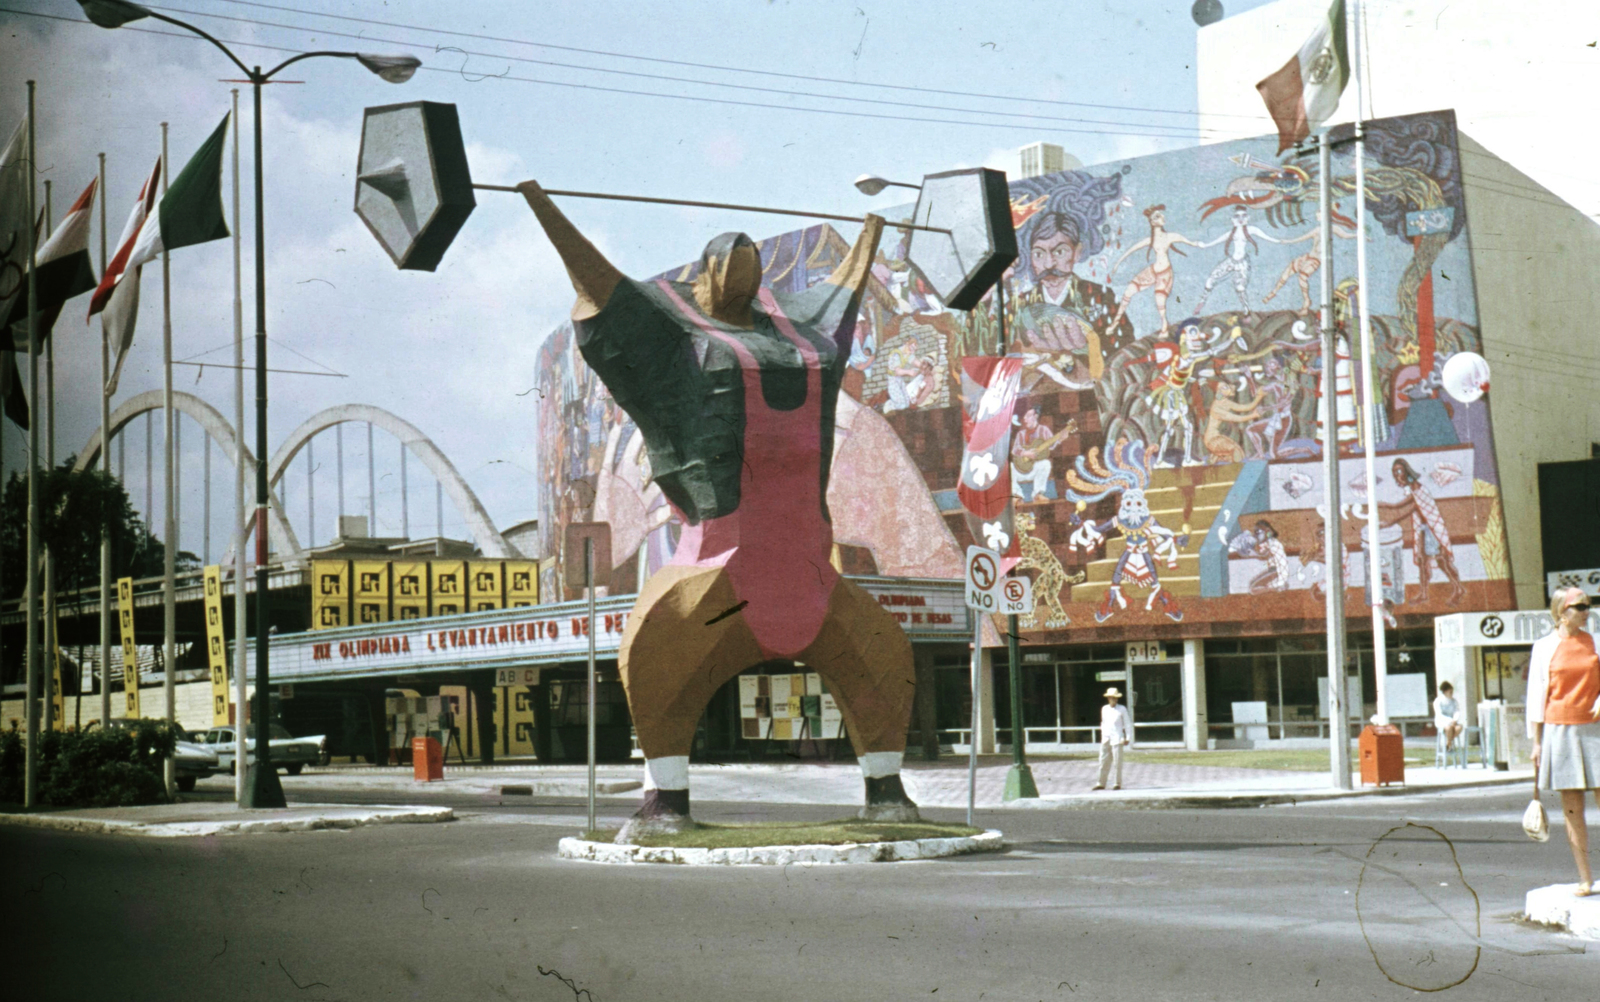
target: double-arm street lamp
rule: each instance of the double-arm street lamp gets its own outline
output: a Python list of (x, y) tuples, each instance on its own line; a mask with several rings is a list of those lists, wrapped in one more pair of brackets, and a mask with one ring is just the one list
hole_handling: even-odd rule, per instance
[[(261, 112), (261, 87), (287, 66), (312, 57), (352, 58), (386, 81), (400, 84), (410, 79), (422, 62), (410, 55), (378, 55), (339, 51), (318, 51), (296, 54), (264, 73), (259, 67), (246, 67), (222, 42), (195, 26), (124, 0), (77, 0), (91, 22), (110, 29), (147, 17), (178, 26), (214, 44), (242, 71), (254, 94), (254, 175), (256, 351), (256, 510), (255, 519), (256, 559), (256, 682), (254, 720), (256, 755), (250, 769), (241, 807), (285, 807), (285, 798), (270, 756), (268, 674), (268, 574), (267, 515), (269, 500), (267, 464), (267, 351), (265, 286), (263, 167)], [(241, 622), (235, 632), (242, 637), (244, 626)], [(236, 587), (244, 588), (244, 580), (236, 580)]]

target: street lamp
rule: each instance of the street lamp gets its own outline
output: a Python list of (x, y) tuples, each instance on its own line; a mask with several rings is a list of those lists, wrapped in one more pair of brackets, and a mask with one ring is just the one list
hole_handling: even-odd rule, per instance
[(894, 186), (920, 190), (922, 186), (913, 184), (889, 180), (873, 174), (863, 174), (855, 180), (854, 185), (861, 193), (870, 196), (874, 196), (882, 192), (886, 187)]
[(269, 495), (267, 467), (267, 351), (265, 287), (263, 166), (261, 118), (261, 87), (292, 63), (315, 57), (352, 58), (389, 83), (402, 83), (410, 79), (422, 62), (410, 55), (379, 55), (339, 51), (313, 51), (292, 56), (266, 72), (245, 66), (224, 44), (200, 28), (125, 0), (78, 0), (86, 16), (99, 27), (116, 28), (148, 16), (192, 32), (220, 49), (244, 74), (254, 91), (254, 172), (256, 351), (256, 684), (255, 707), (256, 754), (245, 788), (242, 807), (273, 808), (287, 805), (270, 756), (268, 676), (268, 579), (267, 516)]

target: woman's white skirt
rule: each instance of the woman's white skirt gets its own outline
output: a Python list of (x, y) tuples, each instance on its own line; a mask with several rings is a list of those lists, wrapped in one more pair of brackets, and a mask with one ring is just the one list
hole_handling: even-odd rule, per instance
[(1600, 789), (1600, 722), (1579, 725), (1547, 724), (1543, 727), (1538, 782), (1539, 788), (1547, 790), (1589, 790)]

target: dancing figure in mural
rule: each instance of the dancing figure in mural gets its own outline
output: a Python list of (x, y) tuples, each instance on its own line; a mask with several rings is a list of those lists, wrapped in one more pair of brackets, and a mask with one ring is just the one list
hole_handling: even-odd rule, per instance
[(1392, 466), (1392, 473), (1396, 484), (1405, 494), (1404, 500), (1394, 505), (1380, 504), (1381, 526), (1396, 525), (1409, 517), (1412, 529), (1412, 554), (1419, 573), (1420, 592), (1419, 601), (1425, 603), (1429, 601), (1432, 567), (1435, 561), (1453, 588), (1446, 602), (1454, 607), (1467, 593), (1455, 564), (1449, 531), (1434, 497), (1424, 486), (1420, 474), (1403, 458), (1396, 458)]
[(1017, 221), (1019, 241), (1027, 253), (1018, 266), (1019, 277), (1031, 278), (1033, 285), (1018, 295), (1011, 304), (1022, 342), (1045, 353), (1037, 367), (1045, 375), (1069, 388), (1081, 388), (1089, 383), (1070, 380), (1070, 372), (1077, 367), (1072, 355), (1082, 355), (1090, 383), (1101, 378), (1105, 357), (1134, 338), (1131, 322), (1110, 320), (1117, 304), (1114, 291), (1075, 272), (1077, 264), (1102, 252), (1105, 246), (1104, 226), (1108, 208), (1121, 200), (1121, 175), (1096, 177), (1080, 170), (1052, 176), (1048, 182), (1023, 181), (1014, 186), (1022, 198), (1038, 193), (1037, 197), (1013, 208), (1013, 215), (1028, 214)]
[(1269, 355), (1263, 363), (1259, 385), (1261, 394), (1260, 416), (1244, 425), (1245, 438), (1249, 446), (1249, 458), (1266, 459), (1275, 458), (1292, 425), (1293, 390), (1285, 383), (1283, 366), (1276, 358)]
[(1278, 244), (1283, 242), (1250, 223), (1248, 207), (1242, 204), (1234, 206), (1230, 229), (1225, 233), (1199, 246), (1209, 247), (1224, 243), (1224, 257), (1207, 277), (1201, 297), (1194, 312), (1203, 315), (1206, 302), (1217, 284), (1230, 275), (1233, 287), (1239, 299), (1246, 319), (1253, 315), (1248, 295), (1251, 270), (1250, 251), (1259, 249), (1258, 239)]
[[(1124, 579), (1149, 589), (1144, 609), (1151, 612), (1159, 602), (1162, 612), (1174, 622), (1183, 620), (1184, 612), (1174, 596), (1160, 584), (1157, 563), (1164, 560), (1168, 569), (1177, 569), (1179, 552), (1189, 544), (1190, 527), (1186, 524), (1177, 532), (1160, 524), (1150, 512), (1146, 494), (1150, 481), (1149, 453), (1143, 441), (1119, 440), (1106, 454), (1107, 464), (1099, 464), (1097, 447), (1077, 459), (1075, 470), (1067, 472), (1067, 497), (1079, 503), (1069, 522), (1079, 528), (1071, 535), (1070, 544), (1085, 551), (1099, 546), (1113, 529), (1121, 532), (1125, 545), (1113, 571), (1110, 586), (1095, 613), (1096, 623), (1104, 623), (1128, 603), (1121, 590)], [(1098, 523), (1082, 519), (1087, 505), (1116, 493), (1121, 493), (1117, 515)]]
[(835, 696), (864, 772), (867, 819), (913, 819), (919, 816), (899, 777), (915, 682), (910, 643), (892, 616), (864, 590), (840, 576), (830, 562), (833, 538), (826, 502), (837, 399), (863, 291), (884, 222), (869, 215), (858, 240), (830, 277), (805, 292), (789, 295), (762, 288), (760, 253), (745, 234), (726, 233), (708, 243), (694, 282), (637, 282), (624, 276), (573, 226), (534, 181), (518, 186), (563, 260), (578, 296), (572, 318), (581, 355), (643, 434), (654, 479), (685, 525), (673, 558), (641, 590), (620, 644), (619, 667), (645, 763), (645, 803), (617, 837), (626, 842), (642, 831), (690, 828), (688, 757), (699, 717), (714, 691), (743, 670), (769, 660), (800, 661), (821, 675)]
[(1238, 327), (1225, 336), (1219, 327), (1209, 339), (1195, 316), (1181, 322), (1177, 342), (1158, 341), (1151, 346), (1151, 351), (1131, 363), (1157, 365), (1157, 372), (1148, 385), (1147, 400), (1161, 426), (1161, 437), (1155, 450), (1156, 466), (1172, 466), (1166, 457), (1168, 444), (1175, 434), (1182, 436), (1182, 466), (1199, 464), (1191, 448), (1195, 429), (1193, 411), (1199, 402), (1191, 404), (1191, 397), (1198, 388), (1194, 383), (1201, 365), (1230, 345), (1242, 349), (1246, 344)]
[(1150, 228), (1150, 234), (1129, 247), (1112, 267), (1109, 273), (1114, 274), (1131, 254), (1143, 248), (1148, 263), (1126, 286), (1111, 324), (1113, 328), (1120, 324), (1134, 296), (1145, 289), (1153, 290), (1153, 297), (1161, 322), (1159, 334), (1164, 337), (1169, 331), (1166, 303), (1174, 285), (1174, 274), (1170, 254), (1184, 255), (1177, 245), (1201, 246), (1189, 238), (1166, 230), (1165, 204), (1158, 204), (1145, 209), (1144, 213)]
[(1256, 555), (1266, 564), (1265, 568), (1250, 581), (1249, 590), (1252, 595), (1272, 591), (1281, 591), (1287, 588), (1289, 579), (1288, 561), (1284, 546), (1275, 528), (1265, 520), (1258, 520), (1254, 529)]

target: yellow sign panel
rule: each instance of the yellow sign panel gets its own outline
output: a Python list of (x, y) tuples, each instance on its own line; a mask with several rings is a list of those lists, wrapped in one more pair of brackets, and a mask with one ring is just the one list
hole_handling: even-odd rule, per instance
[[(62, 685), (61, 651), (58, 645), (54, 650), (53, 669), (52, 702), (50, 725), (52, 730), (61, 731), (65, 729), (64, 716), (64, 695)], [(54, 631), (51, 636), (59, 636)]]
[(312, 560), (312, 577), (311, 630), (343, 627), (349, 624), (350, 572), (349, 562), (341, 560)]
[(429, 615), (427, 562), (395, 562), (392, 566), (392, 603), (394, 620), (406, 620), (425, 618)]
[(494, 610), (504, 607), (503, 569), (501, 562), (490, 562), (474, 561), (469, 564), (470, 582), (470, 590), (469, 595), (471, 612)]
[(534, 561), (506, 561), (504, 565), (505, 575), (505, 599), (507, 607), (530, 607), (538, 604), (539, 596), (538, 563)]
[(137, 718), (141, 715), (139, 702), (137, 648), (135, 640), (132, 589), (132, 577), (124, 577), (117, 580), (118, 613), (123, 660), (123, 674), (126, 702), (126, 717)]
[(439, 616), (460, 614), (467, 611), (467, 564), (463, 561), (435, 561), (429, 563), (429, 572), (431, 581), (432, 615)]
[(204, 596), (203, 607), (205, 621), (207, 658), (211, 683), (214, 727), (229, 724), (227, 649), (223, 614), (220, 566), (211, 565), (203, 569)]
[(389, 605), (390, 589), (390, 570), (388, 561), (354, 561), (353, 566), (353, 585), (354, 624), (364, 624), (386, 622), (390, 619)]

